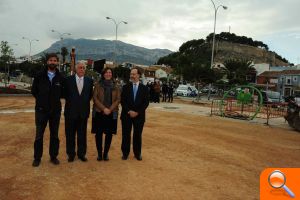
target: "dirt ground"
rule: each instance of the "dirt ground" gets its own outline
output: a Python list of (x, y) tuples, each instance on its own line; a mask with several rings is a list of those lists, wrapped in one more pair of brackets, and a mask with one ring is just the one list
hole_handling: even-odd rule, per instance
[[(59, 157), (61, 164), (56, 167), (49, 162), (48, 148), (49, 144), (49, 132), (47, 128), (44, 140), (44, 152), (41, 165), (37, 168), (32, 168), (33, 146), (35, 132), (33, 106), (34, 108), (34, 99), (30, 97), (0, 97), (0, 110), (12, 110), (25, 109), (29, 112), (9, 113), (0, 113), (0, 199), (18, 200), (47, 199), (138, 199), (203, 199), (207, 200), (226, 199), (259, 199), (259, 177), (262, 170), (268, 167), (300, 167), (299, 155), (300, 151), (300, 134), (291, 130), (266, 126), (259, 124), (252, 124), (237, 120), (228, 120), (217, 117), (203, 116), (165, 110), (156, 108), (159, 104), (151, 104), (147, 113), (147, 120), (143, 134), (143, 161), (135, 161), (131, 151), (130, 158), (126, 161), (121, 160), (121, 133), (120, 122), (118, 128), (118, 133), (113, 139), (108, 162), (96, 161), (96, 148), (93, 134), (88, 134), (87, 164), (77, 160), (72, 163), (68, 163), (65, 151), (64, 118), (61, 119), (60, 132), (61, 147)], [(89, 119), (88, 131), (92, 127)]]

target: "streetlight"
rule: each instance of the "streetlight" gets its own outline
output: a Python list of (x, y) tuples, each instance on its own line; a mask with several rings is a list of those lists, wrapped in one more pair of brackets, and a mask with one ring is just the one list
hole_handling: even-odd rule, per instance
[(118, 22), (114, 19), (110, 17), (106, 17), (106, 19), (111, 20), (113, 21), (116, 27), (115, 30), (116, 28), (116, 37), (114, 47), (114, 62), (116, 62), (116, 46), (118, 34), (118, 28), (121, 23), (126, 24), (128, 24), (128, 22), (124, 21), (120, 21)]
[(28, 61), (31, 61), (31, 52), (32, 42), (37, 41), (37, 42), (40, 40), (34, 39), (30, 39), (26, 37), (22, 37), (22, 39), (25, 39), (29, 41), (30, 48), (29, 51)]
[[(56, 33), (59, 35), (60, 41), (60, 50), (59, 48), (60, 55), (62, 53), (61, 50), (62, 46), (62, 42), (64, 38), (65, 34), (66, 35), (70, 36), (72, 34), (70, 33), (69, 33), (65, 32), (67, 33), (62, 33), (56, 30), (52, 29), (51, 32)], [(59, 70), (60, 70), (61, 60), (60, 58), (59, 64), (60, 62), (59, 66)]]
[[(225, 10), (229, 7), (222, 5), (220, 5), (216, 6), (214, 2), (212, 1), (214, 0), (211, 0), (212, 3), (214, 7), (215, 12), (214, 19), (214, 25), (213, 40), (212, 49), (211, 64), (211, 68), (213, 67), (214, 57), (214, 50), (215, 36), (216, 22), (217, 12), (220, 7), (221, 7)], [(210, 100), (211, 91), (212, 87), (212, 85), (210, 82), (209, 87), (208, 96), (208, 100)]]
[(70, 36), (72, 34), (70, 33), (60, 33), (59, 31), (52, 29), (51, 32), (55, 32), (59, 34), (59, 37), (61, 41), (64, 39), (64, 35), (66, 35)]

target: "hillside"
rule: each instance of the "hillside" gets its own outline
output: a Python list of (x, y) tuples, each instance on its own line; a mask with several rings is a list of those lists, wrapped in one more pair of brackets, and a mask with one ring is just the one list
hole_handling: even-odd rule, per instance
[(221, 42), (216, 42), (216, 48), (215, 61), (218, 62), (223, 62), (229, 58), (241, 59), (242, 58), (253, 61), (255, 63), (268, 63), (272, 65), (270, 66), (287, 66), (290, 64), (281, 60), (276, 57), (274, 52), (268, 51), (262, 48), (250, 46), (248, 45), (223, 41)]

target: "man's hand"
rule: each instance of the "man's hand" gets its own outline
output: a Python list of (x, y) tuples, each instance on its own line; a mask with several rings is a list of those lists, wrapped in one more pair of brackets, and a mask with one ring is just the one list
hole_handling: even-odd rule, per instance
[(111, 110), (107, 108), (106, 107), (103, 111), (105, 115), (110, 115), (111, 114)]
[(128, 113), (131, 118), (136, 118), (134, 117), (138, 116), (138, 113), (134, 111), (131, 111), (131, 109)]

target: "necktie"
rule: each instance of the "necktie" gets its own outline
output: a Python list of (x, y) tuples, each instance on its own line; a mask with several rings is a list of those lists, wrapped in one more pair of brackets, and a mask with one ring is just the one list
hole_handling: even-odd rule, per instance
[(133, 86), (134, 100), (135, 102), (137, 90), (137, 85), (135, 83)]
[(77, 86), (79, 94), (81, 94), (83, 87), (83, 81), (81, 77), (80, 79), (79, 77)]

